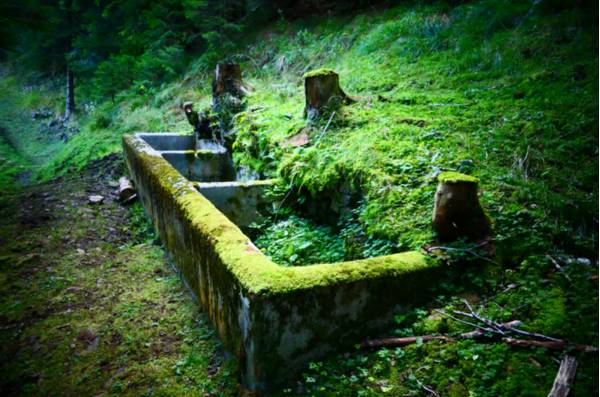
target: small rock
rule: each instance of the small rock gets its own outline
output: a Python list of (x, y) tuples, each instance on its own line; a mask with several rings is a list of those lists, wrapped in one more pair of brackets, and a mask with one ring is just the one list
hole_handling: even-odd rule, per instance
[(88, 343), (92, 341), (96, 338), (96, 335), (94, 331), (90, 328), (84, 328), (79, 331), (78, 338), (79, 340), (88, 342)]
[(87, 341), (88, 345), (86, 349), (84, 350), (83, 355), (88, 354), (92, 352), (97, 349), (98, 345), (99, 347), (100, 338), (96, 336), (96, 337), (91, 340)]
[(591, 265), (591, 261), (587, 258), (585, 258), (581, 257), (576, 259), (577, 264), (585, 266), (589, 266)]
[(85, 251), (83, 249), (79, 248), (77, 248), (77, 253), (80, 255), (84, 255), (85, 253)]
[(90, 204), (95, 205), (102, 204), (104, 200), (104, 197), (100, 195), (90, 195), (88, 198), (89, 205)]

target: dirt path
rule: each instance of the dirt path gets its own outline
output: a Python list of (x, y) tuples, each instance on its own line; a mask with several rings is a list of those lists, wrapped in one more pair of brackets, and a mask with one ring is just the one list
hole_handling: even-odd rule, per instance
[[(114, 156), (94, 163), (78, 176), (60, 179), (14, 192), (3, 192), (0, 198), (0, 392), (3, 396), (22, 395), (71, 395), (86, 396), (109, 395), (180, 395), (217, 396), (237, 394), (237, 371), (235, 361), (224, 361), (218, 341), (179, 279), (168, 264), (160, 247), (152, 243), (153, 238), (139, 208), (126, 209), (115, 201), (114, 184), (123, 171), (121, 160)], [(96, 207), (87, 203), (90, 193), (105, 196), (105, 203)]]

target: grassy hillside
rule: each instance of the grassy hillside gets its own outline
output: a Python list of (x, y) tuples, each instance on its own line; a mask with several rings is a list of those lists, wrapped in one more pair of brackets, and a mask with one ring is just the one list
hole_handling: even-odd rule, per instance
[[(309, 18), (292, 22), (279, 20), (262, 30), (248, 33), (246, 40), (229, 59), (242, 63), (244, 78), (254, 89), (244, 112), (232, 118), (237, 137), (234, 156), (237, 162), (270, 176), (282, 177), (281, 192), (293, 187), (299, 193), (295, 199), (306, 200), (349, 186), (362, 198), (348, 219), (334, 226), (363, 238), (360, 249), (375, 253), (417, 249), (435, 239), (430, 227), (436, 176), (441, 170), (457, 170), (480, 178), (480, 200), (494, 221), (495, 264), (466, 269), (460, 281), (442, 285), (436, 307), (449, 309), (461, 307), (460, 297), (467, 297), (486, 315), (501, 320), (520, 319), (528, 330), (551, 334), (583, 343), (598, 342), (597, 250), (598, 246), (598, 27), (584, 9), (547, 9), (544, 2), (477, 1), (457, 6), (410, 4), (388, 9), (371, 10), (350, 16)], [(0, 99), (0, 119), (8, 144), (0, 143), (0, 154), (8, 158), (14, 146), (21, 155), (8, 166), (0, 167), (3, 182), (20, 173), (15, 166), (33, 167), (32, 180), (43, 180), (80, 169), (92, 160), (120, 150), (120, 135), (136, 131), (190, 131), (178, 106), (184, 101), (194, 101), (201, 107), (210, 104), (210, 68), (198, 60), (179, 80), (165, 83), (158, 90), (135, 87), (102, 104), (85, 101), (86, 81), (80, 84), (80, 111), (76, 124), (80, 131), (65, 143), (34, 137), (40, 124), (31, 122), (28, 111), (45, 106), (59, 112), (62, 105), (57, 90), (36, 86), (23, 92), (23, 79), (7, 71), (1, 83), (12, 99)], [(464, 341), (453, 344), (425, 344), (394, 351), (354, 352), (310, 365), (298, 386), (281, 392), (340, 395), (417, 395), (422, 379), (443, 395), (547, 395), (561, 354), (537, 350), (514, 350), (502, 344), (480, 344)], [(281, 143), (305, 126), (303, 73), (323, 66), (338, 71), (343, 89), (358, 100), (311, 124), (309, 144), (300, 148), (282, 147)], [(469, 330), (422, 307), (398, 319), (398, 328), (389, 332), (402, 335)], [(582, 358), (575, 387), (575, 395), (598, 393), (597, 358)], [(557, 271), (550, 257), (562, 265), (566, 275)]]

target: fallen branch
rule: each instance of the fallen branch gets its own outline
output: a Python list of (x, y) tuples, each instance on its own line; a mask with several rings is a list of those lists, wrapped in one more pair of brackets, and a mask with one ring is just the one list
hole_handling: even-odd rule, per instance
[(327, 130), (336, 112), (334, 111), (333, 111), (326, 124), (323, 129), (319, 135), (316, 140), (316, 144), (319, 144), (323, 136)]
[(547, 397), (567, 397), (570, 391), (573, 381), (574, 383), (578, 363), (575, 357), (567, 355), (562, 360), (551, 390)]
[(463, 299), (463, 302), (468, 309), (470, 313), (466, 313), (461, 311), (452, 311), (456, 314), (462, 315), (469, 318), (475, 319), (488, 326), (494, 332), (501, 335), (505, 335), (506, 331), (533, 338), (556, 342), (565, 342), (560, 339), (537, 333), (530, 332), (518, 329), (516, 325), (512, 325), (500, 324), (484, 317), (475, 312), (468, 302)]
[(395, 337), (372, 340), (367, 340), (360, 345), (364, 348), (401, 347), (404, 346), (417, 343), (419, 339), (423, 342), (426, 342), (434, 340), (439, 340), (447, 342), (451, 342), (455, 340), (450, 337), (446, 336), (428, 335), (423, 336), (401, 337)]
[[(420, 340), (424, 343), (429, 341), (436, 340), (447, 342), (453, 342), (457, 339), (472, 339), (482, 337), (488, 332), (486, 329), (476, 329), (478, 330), (463, 333), (455, 337), (452, 337), (440, 335), (429, 335), (405, 337), (395, 337), (372, 340), (369, 340), (362, 343), (362, 347), (372, 348), (391, 347), (400, 347), (416, 343)], [(516, 320), (505, 324), (508, 325), (520, 323), (520, 321)]]
[(597, 347), (591, 345), (575, 344), (565, 340), (553, 341), (543, 341), (528, 339), (520, 339), (508, 337), (502, 339), (502, 341), (512, 346), (523, 347), (540, 347), (552, 350), (573, 350), (590, 354), (598, 354), (599, 350)]
[[(472, 339), (486, 340), (492, 342), (499, 340), (493, 337), (495, 333), (484, 329), (477, 329), (473, 331), (462, 333), (455, 337), (440, 335), (429, 335), (405, 337), (394, 337), (363, 341), (361, 348), (391, 348), (402, 347), (420, 342), (423, 343), (436, 340), (449, 343), (457, 340)], [(551, 350), (573, 350), (596, 355), (599, 351), (597, 347), (589, 345), (575, 344), (565, 340), (549, 341), (543, 341), (531, 339), (520, 339), (509, 337), (501, 337), (500, 341), (511, 346), (520, 347), (539, 347)], [(522, 324), (517, 320), (501, 324), (504, 327), (508, 329), (514, 326)], [(491, 337), (484, 339), (491, 334)]]
[[(415, 373), (411, 373), (414, 378), (414, 379), (419, 386), (420, 387), (431, 395), (435, 397), (440, 397), (440, 396), (435, 390), (421, 382), (416, 376)], [(429, 368), (427, 367), (422, 367), (416, 370), (417, 374), (421, 369), (425, 368)]]
[(439, 246), (423, 247), (422, 249), (428, 254), (429, 254), (436, 250), (440, 251), (459, 252), (466, 253), (475, 257), (497, 265), (499, 265), (497, 262), (485, 256), (481, 255), (473, 250), (489, 244), (489, 241), (485, 241), (477, 245), (472, 248), (459, 248), (455, 247)]
[(573, 282), (569, 275), (568, 275), (564, 269), (552, 256), (548, 255), (545, 256), (549, 259), (549, 260), (562, 275), (571, 283)]

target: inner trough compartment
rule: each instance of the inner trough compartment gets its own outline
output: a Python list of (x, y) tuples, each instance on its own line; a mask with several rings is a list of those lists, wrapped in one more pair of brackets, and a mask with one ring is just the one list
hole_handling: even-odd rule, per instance
[[(280, 208), (274, 213), (272, 199), (268, 199), (264, 190), (273, 184), (273, 180), (260, 180), (257, 175), (250, 175), (235, 167), (229, 151), (223, 146), (213, 140), (196, 140), (194, 135), (182, 135), (166, 133), (146, 133), (137, 135), (150, 145), (183, 176), (193, 183), (195, 188), (235, 224), (271, 258), (277, 259), (277, 263), (283, 266), (302, 266), (315, 263), (339, 263), (346, 259), (356, 259), (356, 256), (350, 256), (343, 239), (336, 227), (339, 207), (349, 204), (348, 192), (325, 195), (287, 213)], [(290, 237), (281, 239), (268, 237), (288, 233)], [(336, 221), (331, 221), (332, 214), (337, 214)], [(290, 251), (289, 255), (283, 253)]]
[(139, 133), (135, 135), (142, 139), (156, 151), (180, 151), (195, 150), (195, 136), (190, 134), (164, 133)]
[(231, 159), (228, 152), (223, 147), (223, 151), (201, 150), (173, 151), (165, 151), (161, 152), (162, 156), (177, 170), (190, 181), (199, 182), (211, 182), (236, 181), (236, 173)]
[(265, 206), (270, 204), (265, 198), (264, 189), (272, 184), (273, 180), (262, 180), (243, 169), (236, 169), (229, 151), (223, 146), (213, 140), (197, 140), (194, 135), (185, 135), (169, 133), (140, 133), (136, 135), (146, 142), (155, 150), (183, 176), (193, 183), (196, 189), (210, 201), (234, 223), (240, 227), (245, 228), (263, 218)]

